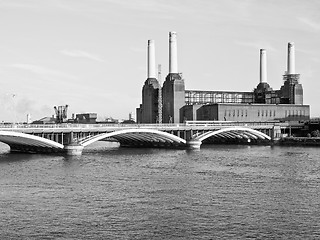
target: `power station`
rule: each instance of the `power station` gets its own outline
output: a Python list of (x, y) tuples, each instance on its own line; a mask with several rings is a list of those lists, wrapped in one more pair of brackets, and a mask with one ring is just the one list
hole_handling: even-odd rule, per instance
[(295, 66), (295, 47), (293, 42), (288, 43), (287, 69), (283, 77), (283, 84), (279, 90), (273, 90), (268, 83), (267, 78), (267, 53), (265, 49), (260, 49), (260, 81), (256, 88), (252, 91), (245, 92), (227, 91), (210, 91), (186, 90), (184, 80), (178, 70), (177, 37), (176, 32), (169, 32), (169, 72), (161, 88), (159, 81), (156, 77), (155, 44), (154, 40), (148, 40), (147, 69), (147, 79), (144, 84), (142, 91), (142, 103), (137, 110), (137, 123), (181, 123), (185, 121), (296, 121), (309, 120), (310, 116), (310, 109), (309, 105), (303, 105), (303, 89), (300, 80), (300, 74), (296, 73)]

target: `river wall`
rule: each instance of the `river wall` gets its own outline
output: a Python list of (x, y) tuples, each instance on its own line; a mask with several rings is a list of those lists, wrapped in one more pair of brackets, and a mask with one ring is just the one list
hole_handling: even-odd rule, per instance
[(284, 145), (301, 146), (320, 146), (320, 137), (282, 137), (278, 142), (279, 145)]

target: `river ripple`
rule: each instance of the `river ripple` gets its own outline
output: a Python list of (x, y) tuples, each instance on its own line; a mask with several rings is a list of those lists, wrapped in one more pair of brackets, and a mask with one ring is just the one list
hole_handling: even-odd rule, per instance
[(8, 147), (0, 144), (0, 239), (249, 239), (316, 239), (320, 237), (320, 161), (319, 156), (320, 148), (294, 147), (246, 146), (235, 146), (217, 145), (205, 146), (199, 151), (152, 149), (119, 149), (115, 144), (97, 143), (85, 149), (81, 157), (70, 157), (46, 155), (16, 154), (8, 154)]

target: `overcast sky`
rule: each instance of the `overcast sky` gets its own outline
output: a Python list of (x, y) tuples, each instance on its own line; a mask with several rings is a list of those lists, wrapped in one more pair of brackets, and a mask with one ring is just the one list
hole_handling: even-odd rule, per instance
[(26, 115), (30, 113), (33, 120), (54, 114), (53, 106), (69, 104), (68, 116), (74, 113), (97, 112), (99, 120), (110, 116), (120, 119), (127, 119), (130, 111), (134, 113), (141, 102), (141, 92), (147, 73), (146, 69), (147, 39), (155, 39), (156, 62), (162, 65), (162, 79), (168, 74), (168, 31), (177, 31), (178, 57), (178, 67), (184, 78), (187, 90), (211, 90), (252, 91), (259, 82), (259, 48), (266, 48), (267, 54), (268, 82), (273, 89), (279, 89), (283, 82), (282, 77), (286, 69), (287, 45), (288, 41), (295, 42), (296, 54), (296, 71), (301, 74), (301, 81), (304, 91), (304, 104), (311, 104), (311, 116), (320, 116), (319, 98), (320, 78), (320, 0), (303, 1), (299, 0), (0, 0), (0, 121), (26, 121)]

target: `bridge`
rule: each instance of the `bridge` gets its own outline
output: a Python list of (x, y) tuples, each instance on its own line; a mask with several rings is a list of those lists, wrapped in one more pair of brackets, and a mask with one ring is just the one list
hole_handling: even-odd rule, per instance
[(84, 148), (89, 145), (97, 141), (116, 141), (123, 147), (147, 147), (170, 148), (178, 148), (199, 149), (202, 143), (211, 140), (230, 142), (270, 142), (280, 137), (288, 127), (288, 123), (270, 122), (198, 122), (188, 122), (180, 124), (65, 124), (60, 124), (48, 125), (20, 124), (0, 125), (0, 141), (10, 146), (10, 152), (41, 153), (63, 153), (69, 155), (81, 155)]

